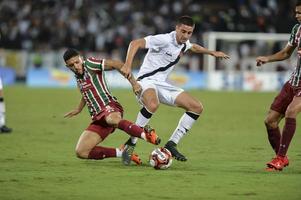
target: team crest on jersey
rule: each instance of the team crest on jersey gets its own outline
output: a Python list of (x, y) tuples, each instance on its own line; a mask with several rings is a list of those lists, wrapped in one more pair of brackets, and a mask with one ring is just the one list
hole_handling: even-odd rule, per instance
[(92, 86), (92, 84), (88, 82), (84, 82), (81, 86), (82, 91), (83, 90), (87, 90), (91, 88)]
[(80, 81), (77, 82), (80, 84), (78, 84), (81, 91), (85, 91), (91, 89), (93, 87), (90, 79), (88, 77), (87, 79)]

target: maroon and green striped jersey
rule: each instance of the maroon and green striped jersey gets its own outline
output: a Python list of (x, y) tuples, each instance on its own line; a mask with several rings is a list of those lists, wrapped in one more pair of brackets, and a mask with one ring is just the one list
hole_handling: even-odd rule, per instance
[(117, 100), (112, 94), (107, 84), (104, 71), (104, 60), (101, 60), (90, 57), (84, 61), (83, 67), (84, 69), (83, 75), (80, 76), (76, 75), (76, 81), (88, 108), (90, 114), (92, 118), (93, 118), (103, 111), (107, 105), (111, 102), (117, 102)]
[[(300, 50), (301, 48), (301, 28), (300, 24), (296, 24), (293, 28), (291, 32), (290, 38), (288, 42), (288, 45), (293, 46), (297, 48), (297, 50)], [(297, 65), (292, 73), (290, 77), (289, 82), (292, 86), (297, 87), (301, 86), (301, 70), (300, 57), (298, 57)]]

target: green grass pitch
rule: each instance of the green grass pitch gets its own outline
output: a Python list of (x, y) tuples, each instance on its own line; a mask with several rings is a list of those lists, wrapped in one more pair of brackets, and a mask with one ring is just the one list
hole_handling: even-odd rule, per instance
[[(148, 165), (148, 156), (154, 146), (139, 140), (136, 152), (140, 154), (144, 164), (140, 166), (123, 166), (120, 159), (116, 158), (99, 161), (76, 159), (74, 152), (74, 148), (79, 136), (90, 120), (87, 110), (83, 111), (79, 116), (69, 119), (64, 119), (63, 114), (77, 106), (81, 95), (74, 89), (32, 89), (22, 86), (12, 86), (4, 88), (7, 111), (7, 124), (14, 129), (12, 134), (0, 135), (0, 200), (48, 200), (60, 199), (67, 200), (118, 199), (126, 200), (131, 199), (182, 199), (220, 199), (225, 200), (260, 199), (264, 200), (269, 199), (301, 200), (301, 127), (299, 123), (288, 153), (291, 163), (283, 172), (264, 172), (265, 163), (273, 157), (273, 153), (268, 143), (263, 121), (268, 108), (276, 93), (220, 92), (196, 91), (189, 91), (204, 104), (204, 111), (187, 136), (182, 139), (179, 148), (189, 159), (184, 163), (175, 161), (169, 170), (155, 170)], [(167, 140), (176, 126), (184, 110), (161, 105), (150, 123), (161, 137), (163, 145)], [(125, 118), (134, 121), (139, 107), (131, 91), (127, 90), (113, 90), (114, 95), (118, 97), (125, 109)], [(129, 137), (118, 129), (101, 145), (117, 147)]]

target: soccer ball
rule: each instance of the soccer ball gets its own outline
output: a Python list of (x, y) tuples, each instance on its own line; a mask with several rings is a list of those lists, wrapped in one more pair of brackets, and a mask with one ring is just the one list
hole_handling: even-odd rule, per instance
[(169, 150), (163, 147), (162, 147), (154, 149), (152, 152), (151, 152), (149, 161), (151, 166), (155, 168), (156, 169), (167, 169), (171, 166), (172, 162), (172, 155)]

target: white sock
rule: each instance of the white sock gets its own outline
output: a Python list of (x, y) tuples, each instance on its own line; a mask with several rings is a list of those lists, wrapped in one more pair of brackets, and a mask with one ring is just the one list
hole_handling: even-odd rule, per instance
[(171, 136), (169, 140), (173, 141), (174, 143), (178, 144), (181, 139), (191, 128), (194, 122), (195, 122), (199, 115), (194, 113), (188, 112), (187, 112), (183, 114), (179, 121), (178, 125), (175, 130)]
[[(150, 113), (145, 107), (141, 109), (138, 114), (137, 117), (135, 124), (141, 127), (143, 127), (147, 125), (150, 120), (150, 119), (152, 115), (151, 111)], [(138, 138), (136, 137), (131, 137), (131, 142), (134, 144), (136, 144), (138, 140)], [(144, 136), (145, 138), (145, 133)]]
[(124, 151), (118, 148), (116, 148), (116, 157), (118, 157), (118, 158), (122, 156), (122, 152)]
[(141, 112), (142, 111), (140, 111), (137, 116), (137, 118), (135, 124), (141, 127), (143, 127), (147, 125), (150, 120), (150, 118), (146, 118)]
[(0, 103), (0, 127), (4, 125), (5, 125), (5, 106), (3, 101), (1, 102)]
[[(145, 140), (146, 141), (147, 141), (145, 133), (143, 133), (145, 132), (141, 133), (141, 138)], [(136, 139), (137, 142), (138, 138), (137, 137), (133, 137), (135, 139)], [(132, 138), (131, 137), (131, 139), (132, 139)]]

